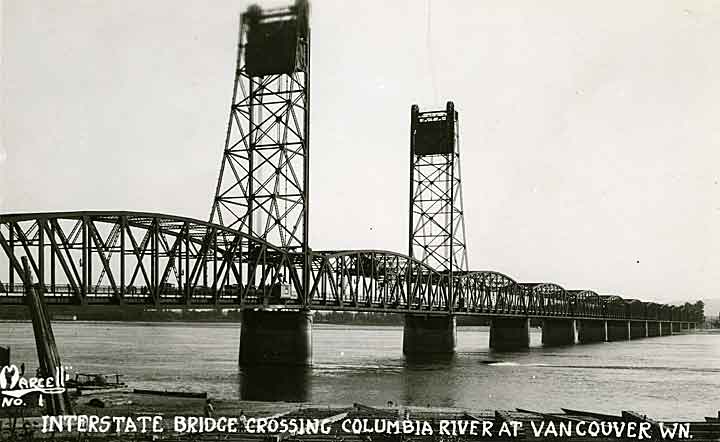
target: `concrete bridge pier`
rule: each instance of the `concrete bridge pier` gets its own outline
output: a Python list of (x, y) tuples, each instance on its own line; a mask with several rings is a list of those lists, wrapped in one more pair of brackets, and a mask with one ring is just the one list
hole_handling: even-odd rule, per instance
[(269, 365), (283, 365), (308, 366), (312, 364), (312, 315), (310, 311), (280, 311), (244, 310), (242, 314), (239, 359), (239, 365), (244, 366)]
[(606, 320), (607, 332), (607, 341), (617, 341), (628, 340), (630, 337), (630, 328), (629, 321), (621, 320)]
[(491, 319), (490, 334), (490, 348), (499, 351), (508, 351), (525, 349), (529, 348), (529, 318), (503, 318), (495, 317)]
[(630, 325), (629, 327), (630, 339), (636, 339), (643, 338), (647, 337), (646, 321), (636, 321), (632, 320), (628, 322)]
[(661, 322), (655, 321), (646, 321), (646, 326), (647, 334), (645, 334), (649, 337), (656, 337), (661, 335), (661, 331), (660, 330), (661, 326)]
[(576, 329), (575, 320), (569, 319), (544, 319), (542, 322), (542, 342), (543, 346), (551, 346), (574, 345), (576, 338)]
[(449, 315), (405, 314), (405, 319), (403, 333), (403, 354), (410, 356), (416, 355), (451, 354), (455, 352), (456, 342), (456, 316)]
[(607, 336), (606, 321), (600, 320), (578, 320), (577, 325), (578, 341), (582, 344), (606, 341)]

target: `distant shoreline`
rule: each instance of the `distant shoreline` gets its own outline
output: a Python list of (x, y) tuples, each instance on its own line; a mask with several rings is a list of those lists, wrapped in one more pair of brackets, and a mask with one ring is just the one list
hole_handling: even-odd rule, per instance
[[(159, 323), (190, 322), (217, 323), (240, 323), (242, 315), (240, 311), (228, 309), (224, 310), (204, 309), (199, 310), (185, 309), (174, 309), (160, 310), (148, 309), (144, 306), (76, 306), (54, 305), (49, 307), (52, 322), (80, 322), (84, 321), (103, 322), (136, 322)], [(402, 326), (404, 322), (403, 314), (397, 313), (370, 312), (324, 311), (315, 311), (313, 315), (313, 323), (318, 324), (393, 326)], [(0, 311), (0, 321), (7, 320), (30, 321), (29, 312), (25, 306), (8, 306)], [(476, 326), (489, 325), (489, 317), (458, 316), (457, 325), (462, 326), (469, 325)]]

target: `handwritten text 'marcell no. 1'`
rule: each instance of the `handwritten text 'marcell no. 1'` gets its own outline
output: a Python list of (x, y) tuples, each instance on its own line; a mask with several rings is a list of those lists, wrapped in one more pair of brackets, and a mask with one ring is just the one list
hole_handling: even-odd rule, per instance
[(54, 376), (46, 377), (34, 377), (26, 378), (20, 375), (20, 370), (15, 365), (5, 366), (0, 369), (0, 397), (2, 398), (1, 407), (23, 405), (23, 396), (36, 392), (42, 394), (60, 394), (66, 392), (66, 381), (68, 377), (67, 371), (65, 367), (60, 367), (55, 369)]

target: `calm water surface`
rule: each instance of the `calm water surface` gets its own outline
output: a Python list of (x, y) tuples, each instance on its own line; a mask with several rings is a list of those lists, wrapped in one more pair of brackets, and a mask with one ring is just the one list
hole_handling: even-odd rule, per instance
[[(125, 323), (57, 322), (53, 326), (64, 364), (80, 372), (119, 372), (130, 385), (137, 388), (206, 391), (212, 396), (229, 399), (308, 401), (319, 403), (384, 405), (388, 401), (408, 405), (506, 409), (523, 408), (546, 412), (560, 411), (560, 407), (614, 413), (624, 409), (635, 410), (656, 418), (702, 420), (704, 416), (717, 415), (720, 404), (720, 334), (698, 334), (651, 338), (633, 341), (550, 348), (541, 348), (539, 329), (531, 332), (532, 349), (518, 353), (500, 353), (488, 349), (488, 329), (484, 327), (458, 327), (458, 354), (450, 360), (419, 363), (405, 361), (402, 355), (402, 327), (313, 325), (314, 365), (311, 369), (283, 369), (240, 370), (237, 365), (240, 328), (238, 324), (178, 323)], [(0, 345), (10, 345), (14, 363), (25, 362), (32, 373), (37, 365), (31, 324), (24, 322), (0, 322)]]

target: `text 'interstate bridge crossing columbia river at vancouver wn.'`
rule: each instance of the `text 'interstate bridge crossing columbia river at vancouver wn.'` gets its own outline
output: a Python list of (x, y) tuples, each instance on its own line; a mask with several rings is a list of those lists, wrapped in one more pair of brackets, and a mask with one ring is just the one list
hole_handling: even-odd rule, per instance
[(0, 305), (22, 305), (25, 279), (20, 257), (27, 257), (32, 276), (48, 305), (102, 308), (203, 309), (242, 309), (239, 361), (244, 368), (259, 365), (304, 366), (313, 365), (313, 310), (403, 314), (402, 351), (407, 357), (455, 354), (458, 344), (457, 317), (466, 315), (489, 320), (488, 348), (497, 351), (523, 350), (533, 346), (531, 320), (542, 324), (540, 340), (545, 347), (667, 336), (694, 329), (704, 316), (694, 303), (677, 306), (594, 292), (592, 288), (570, 287), (551, 281), (526, 282), (500, 271), (472, 270), (467, 256), (464, 213), (460, 158), (460, 112), (450, 100), (444, 108), (425, 110), (410, 104), (408, 163), (400, 166), (409, 177), (407, 250), (314, 250), (309, 243), (310, 187), (310, 60), (311, 34), (309, 4), (301, 0), (291, 6), (277, 9), (248, 8), (241, 18), (233, 94), (218, 180), (208, 219), (121, 210), (1, 214), (0, 219)]

